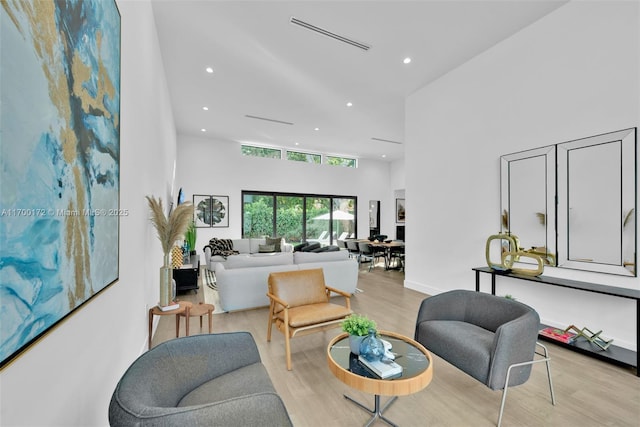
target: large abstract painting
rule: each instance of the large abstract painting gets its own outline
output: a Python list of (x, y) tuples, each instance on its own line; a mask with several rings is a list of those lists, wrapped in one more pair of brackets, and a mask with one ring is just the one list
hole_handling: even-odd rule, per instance
[(120, 209), (119, 199), (120, 59), (120, 15), (114, 0), (2, 0), (0, 11), (0, 340), (0, 367), (3, 367), (71, 313), (119, 278), (119, 219), (128, 212)]

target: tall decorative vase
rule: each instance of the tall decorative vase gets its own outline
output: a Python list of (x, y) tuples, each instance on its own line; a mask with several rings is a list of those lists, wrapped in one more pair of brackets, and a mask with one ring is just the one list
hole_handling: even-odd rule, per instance
[(164, 265), (160, 269), (160, 295), (159, 306), (166, 306), (170, 305), (172, 294), (172, 268), (170, 260), (170, 253), (166, 253), (164, 256)]

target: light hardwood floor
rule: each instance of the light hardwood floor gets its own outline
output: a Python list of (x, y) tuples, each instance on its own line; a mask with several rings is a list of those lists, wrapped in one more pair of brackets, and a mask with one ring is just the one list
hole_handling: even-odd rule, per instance
[[(635, 371), (619, 367), (549, 344), (552, 361), (552, 374), (557, 402), (556, 406), (551, 405), (544, 364), (535, 365), (529, 382), (509, 390), (502, 426), (640, 426), (640, 378), (635, 376)], [(283, 334), (274, 331), (271, 343), (266, 342), (268, 308), (214, 315), (213, 332), (250, 331), (256, 341), (263, 361), (277, 390), (284, 402), (295, 426), (356, 426), (365, 424), (369, 415), (346, 400), (342, 394), (347, 394), (373, 407), (373, 396), (353, 390), (336, 379), (327, 368), (326, 345), (341, 330), (337, 329), (294, 338), (292, 344), (293, 371), (286, 371)], [(401, 426), (493, 426), (497, 421), (501, 392), (491, 390), (434, 355), (434, 379), (427, 388), (412, 395), (400, 397), (384, 414)], [(404, 273), (377, 268), (369, 273), (364, 266), (360, 273), (358, 287), (364, 291), (351, 298), (353, 310), (377, 321), (379, 328), (394, 331), (412, 337), (418, 308), (425, 295), (402, 287)], [(174, 317), (162, 316), (152, 344), (175, 338)], [(178, 295), (180, 299), (196, 302), (203, 299), (203, 291)], [(198, 320), (193, 317), (190, 324), (190, 334), (207, 333), (206, 321), (201, 332)], [(469, 272), (469, 283), (460, 286), (469, 288), (473, 277)], [(184, 321), (180, 334), (184, 337)]]

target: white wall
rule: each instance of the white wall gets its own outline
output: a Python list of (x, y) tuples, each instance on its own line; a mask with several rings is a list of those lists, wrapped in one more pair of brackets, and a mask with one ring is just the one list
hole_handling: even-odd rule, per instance
[(147, 307), (158, 302), (158, 270), (162, 262), (160, 245), (148, 220), (148, 210), (144, 196), (148, 194), (164, 196), (170, 187), (175, 153), (175, 133), (151, 9), (149, 1), (127, 1), (119, 0), (118, 4), (122, 19), (121, 66), (121, 147), (120, 206), (131, 213), (121, 219), (119, 281), (78, 311), (0, 372), (0, 426), (87, 426), (108, 425), (107, 412), (111, 395), (119, 378), (134, 359), (146, 348), (147, 332)]
[[(486, 238), (500, 229), (499, 190), (499, 159), (500, 155), (639, 125), (639, 2), (594, 2), (571, 2), (410, 96), (406, 104), (406, 194), (409, 210), (407, 249), (406, 286), (431, 294), (457, 288), (474, 289), (474, 274), (470, 268), (485, 265), (484, 250)], [(504, 279), (498, 281), (497, 295), (511, 294), (538, 309), (543, 321), (554, 326), (578, 325), (604, 331), (603, 337), (615, 339), (615, 344), (635, 349), (635, 305), (633, 301)], [(638, 289), (640, 279), (551, 268), (547, 268), (544, 274)], [(490, 289), (487, 275), (482, 288)]]
[(364, 238), (369, 236), (368, 221), (368, 200), (381, 200), (381, 230), (383, 234), (393, 235), (395, 228), (393, 207), (390, 200), (390, 175), (388, 162), (360, 159), (358, 169), (324, 165), (318, 165), (284, 160), (242, 156), (239, 143), (217, 139), (197, 138), (179, 135), (178, 140), (177, 169), (176, 182), (178, 187), (182, 187), (188, 200), (192, 200), (192, 194), (229, 196), (229, 228), (197, 228), (197, 250), (202, 256), (202, 249), (212, 237), (225, 238), (240, 238), (242, 233), (241, 226), (241, 190), (247, 190), (321, 194), (333, 194), (358, 197), (358, 237)]

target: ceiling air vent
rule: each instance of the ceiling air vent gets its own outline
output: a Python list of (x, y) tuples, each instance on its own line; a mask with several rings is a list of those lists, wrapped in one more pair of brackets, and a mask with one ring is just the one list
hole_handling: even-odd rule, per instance
[(396, 141), (384, 139), (373, 137), (371, 139), (375, 141), (385, 142), (389, 143), (398, 144), (402, 144), (404, 143)]
[(334, 39), (353, 46), (363, 50), (367, 51), (372, 47), (365, 44), (348, 38), (332, 32), (322, 28), (318, 27), (294, 17), (291, 17), (290, 20), (291, 24), (297, 25), (301, 27), (320, 34)]
[(284, 121), (273, 119), (262, 117), (250, 115), (245, 115), (245, 117), (249, 118), (254, 119), (272, 122), (282, 124), (289, 125), (293, 125), (294, 123)]

